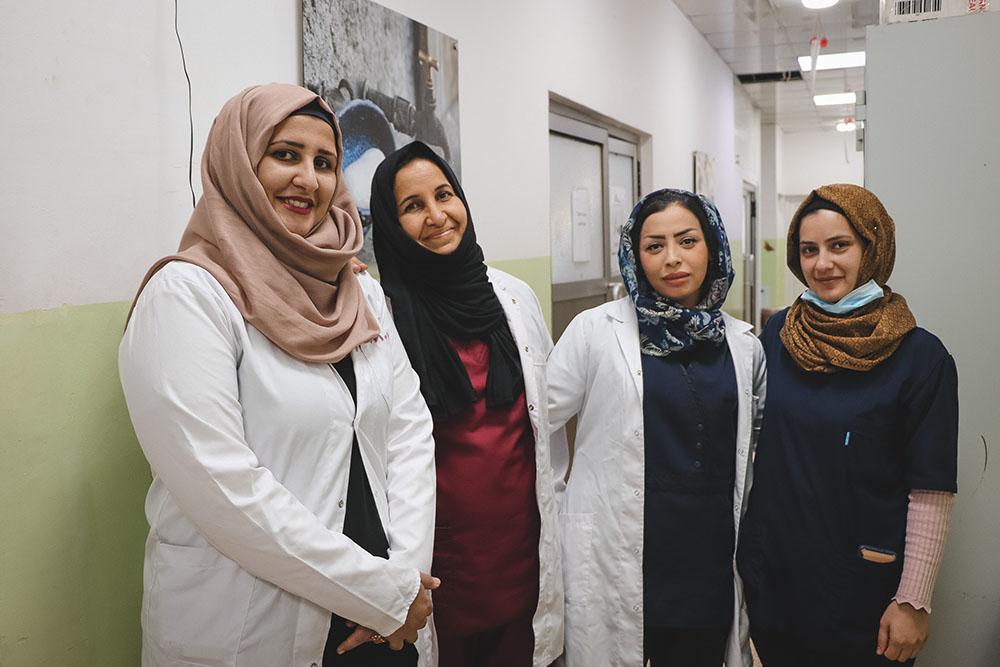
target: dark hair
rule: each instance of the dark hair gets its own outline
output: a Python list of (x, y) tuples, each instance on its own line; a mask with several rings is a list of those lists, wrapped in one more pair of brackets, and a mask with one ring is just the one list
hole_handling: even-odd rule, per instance
[(829, 210), (839, 214), (844, 217), (855, 237), (862, 243), (862, 247), (867, 247), (870, 243), (858, 231), (853, 222), (841, 206), (820, 196), (813, 191), (813, 198), (793, 217), (791, 229), (791, 247), (795, 248), (796, 257), (799, 253), (801, 222), (808, 216), (820, 210)]
[(808, 215), (819, 210), (830, 210), (841, 215), (849, 220), (848, 216), (840, 206), (818, 195), (814, 195), (813, 199), (805, 206), (798, 216), (799, 222)]
[(677, 204), (682, 206), (698, 219), (702, 233), (708, 247), (710, 265), (714, 262), (718, 248), (717, 239), (710, 229), (708, 219), (703, 207), (696, 196), (680, 191), (668, 190), (657, 194), (647, 199), (637, 214), (635, 223), (631, 231), (632, 248), (635, 255), (637, 273), (644, 276), (639, 259), (641, 234), (644, 223), (649, 216), (667, 209), (670, 205)]
[(465, 205), (468, 213), (468, 204), (465, 199), (464, 192), (454, 173), (446, 161), (433, 149), (419, 141), (415, 141), (407, 145), (410, 150), (395, 164), (392, 174), (392, 183), (394, 184), (399, 172), (408, 165), (421, 160), (431, 163), (440, 170), (451, 187)]
[(316, 117), (330, 125), (334, 131), (334, 135), (338, 136), (338, 130), (334, 118), (320, 103), (318, 97), (304, 106), (290, 113), (288, 117), (299, 115)]

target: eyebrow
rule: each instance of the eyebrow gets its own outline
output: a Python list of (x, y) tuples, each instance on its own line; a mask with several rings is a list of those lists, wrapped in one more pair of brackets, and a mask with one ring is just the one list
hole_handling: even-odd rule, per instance
[[(292, 141), (286, 139), (282, 139), (277, 141), (272, 142), (267, 146), (270, 147), (276, 144), (285, 144), (300, 149), (305, 149), (305, 145), (301, 143)], [(318, 148), (317, 152), (323, 155), (335, 157), (335, 153), (322, 148)]]
[[(682, 236), (696, 230), (692, 227), (678, 232), (673, 235), (676, 238)], [(665, 239), (667, 235), (659, 234), (660, 235), (653, 234), (646, 234), (641, 238)]]
[(411, 200), (419, 200), (421, 196), (414, 194), (406, 197), (397, 204), (397, 208), (402, 207)]
[[(406, 197), (397, 204), (398, 208), (402, 206), (408, 202), (413, 199), (419, 200), (421, 196), (420, 194), (413, 194)], [(449, 182), (445, 182), (435, 187), (435, 193), (439, 191), (444, 188), (453, 189)]]
[(804, 240), (800, 240), (799, 246), (801, 246), (806, 244), (815, 245), (818, 243), (824, 243), (836, 241), (847, 240), (854, 240), (850, 235), (838, 235), (833, 237), (828, 238), (820, 242)]

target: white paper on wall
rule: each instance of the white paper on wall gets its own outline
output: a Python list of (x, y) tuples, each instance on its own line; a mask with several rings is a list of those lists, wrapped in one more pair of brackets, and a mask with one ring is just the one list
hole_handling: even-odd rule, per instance
[(571, 197), (572, 231), (573, 262), (586, 262), (590, 260), (590, 236), (589, 232), (592, 219), (590, 203), (590, 191), (586, 188), (574, 188)]
[(614, 277), (620, 274), (618, 254), (622, 229), (630, 212), (631, 198), (629, 190), (622, 187), (610, 186), (611, 202), (611, 221), (609, 233), (609, 248), (611, 272)]

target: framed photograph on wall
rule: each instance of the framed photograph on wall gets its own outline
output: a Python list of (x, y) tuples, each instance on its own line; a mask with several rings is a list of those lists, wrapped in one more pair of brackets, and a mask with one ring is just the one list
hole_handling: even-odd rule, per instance
[(694, 186), (694, 192), (703, 195), (714, 202), (714, 159), (709, 154), (699, 151), (693, 151)]
[(437, 150), (461, 177), (458, 80), (458, 45), (456, 39), (369, 0), (305, 0), (302, 4), (303, 85), (321, 95), (337, 114), (344, 136), (344, 175), (360, 210), (365, 230), (365, 247), (359, 257), (377, 270), (371, 246), (370, 191), (373, 172), (387, 154), (417, 138)]

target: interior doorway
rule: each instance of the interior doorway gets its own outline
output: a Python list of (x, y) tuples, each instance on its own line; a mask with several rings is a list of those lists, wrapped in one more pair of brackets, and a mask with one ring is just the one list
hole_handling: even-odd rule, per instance
[(759, 280), (758, 260), (759, 254), (759, 228), (757, 214), (757, 199), (756, 186), (744, 182), (743, 195), (743, 214), (742, 275), (742, 319), (754, 326), (755, 330), (760, 331), (760, 303), (758, 286)]
[(617, 256), (621, 228), (638, 196), (639, 179), (638, 136), (586, 117), (580, 112), (566, 108), (550, 110), (550, 233), (551, 237), (553, 338), (557, 340), (568, 324), (579, 312), (624, 295), (624, 291)]

